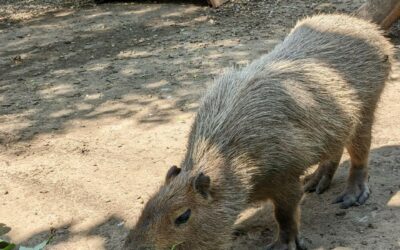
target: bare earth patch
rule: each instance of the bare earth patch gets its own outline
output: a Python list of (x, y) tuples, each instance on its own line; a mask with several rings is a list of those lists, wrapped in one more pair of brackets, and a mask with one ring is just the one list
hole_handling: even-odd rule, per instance
[[(179, 163), (184, 153), (188, 131), (203, 91), (226, 67), (243, 65), (269, 51), (284, 37), (299, 18), (321, 12), (352, 12), (362, 1), (338, 0), (294, 1), (290, 0), (272, 1), (232, 1), (217, 11), (195, 2), (149, 1), (116, 2), (81, 8), (65, 8), (59, 5), (43, 9), (26, 10), (24, 18), (18, 18), (16, 11), (20, 5), (14, 1), (5, 1), (0, 4), (0, 13), (8, 13), (6, 18), (0, 19), (0, 220), (12, 230), (2, 238), (26, 245), (33, 245), (45, 240), (51, 228), (56, 228), (56, 235), (49, 249), (119, 249), (123, 240), (149, 196), (161, 182), (169, 166)], [(313, 194), (305, 196), (302, 208), (302, 233), (310, 249), (400, 249), (400, 75), (400, 65), (396, 63), (392, 82), (387, 86), (378, 111), (370, 160), (370, 184), (373, 195), (364, 206), (342, 210), (330, 202), (343, 190), (349, 163), (346, 155), (329, 191), (320, 196)], [(272, 238), (275, 228), (270, 207), (260, 205), (245, 212), (238, 222), (233, 249), (263, 249)], [(393, 41), (399, 50), (399, 28), (392, 30)]]

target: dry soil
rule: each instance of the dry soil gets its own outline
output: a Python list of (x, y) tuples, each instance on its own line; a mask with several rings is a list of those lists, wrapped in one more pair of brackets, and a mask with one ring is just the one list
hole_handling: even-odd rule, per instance
[[(25, 245), (32, 246), (47, 238), (51, 227), (57, 231), (49, 249), (119, 249), (123, 240), (149, 196), (161, 182), (168, 167), (179, 163), (183, 155), (187, 135), (202, 92), (224, 68), (234, 65), (241, 66), (269, 51), (284, 37), (299, 18), (321, 12), (352, 12), (362, 1), (337, 0), (234, 1), (216, 10), (195, 1), (149, 1), (115, 2), (99, 5), (65, 7), (57, 1), (13, 1), (5, 0), (0, 2), (0, 220), (11, 230), (1, 238)], [(330, 202), (343, 190), (349, 165), (346, 154), (329, 191), (321, 195), (307, 194), (302, 207), (302, 232), (310, 249), (400, 249), (400, 67), (397, 62), (391, 81), (384, 92), (377, 116), (370, 159), (370, 182), (372, 196), (364, 206), (342, 210)], [(259, 205), (245, 212), (238, 222), (233, 249), (263, 249), (271, 240), (275, 227), (269, 206)], [(391, 38), (399, 51), (399, 28), (391, 30)]]

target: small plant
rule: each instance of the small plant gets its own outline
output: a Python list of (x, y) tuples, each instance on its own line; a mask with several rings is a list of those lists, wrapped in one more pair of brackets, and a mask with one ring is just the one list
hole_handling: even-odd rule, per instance
[(175, 244), (171, 247), (171, 250), (176, 250), (176, 247), (182, 244), (184, 242), (180, 242)]
[[(44, 250), (46, 246), (50, 243), (53, 238), (55, 234), (55, 230), (53, 229), (51, 229), (49, 238), (44, 241), (33, 247), (29, 247), (21, 246), (17, 249), (21, 250)], [(0, 239), (0, 250), (11, 250), (16, 249), (16, 244), (5, 241)], [(5, 224), (0, 224), (0, 229), (9, 228), (4, 225)], [(6, 230), (0, 230), (2, 232)], [(8, 229), (7, 232), (9, 231)]]
[(7, 242), (2, 240), (0, 240), (0, 249), (3, 250), (10, 250), (14, 249), (16, 245), (12, 243)]

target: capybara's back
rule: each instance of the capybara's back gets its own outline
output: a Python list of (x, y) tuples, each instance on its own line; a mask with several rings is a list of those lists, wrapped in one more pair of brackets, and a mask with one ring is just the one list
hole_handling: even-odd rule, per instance
[(321, 193), (328, 188), (345, 147), (349, 152), (352, 164), (347, 188), (337, 200), (343, 208), (364, 203), (370, 194), (367, 184), (367, 165), (374, 111), (391, 69), (392, 47), (376, 26), (365, 21), (344, 15), (318, 15), (299, 22), (282, 43), (269, 53), (240, 70), (233, 69), (218, 78), (205, 96), (190, 132), (187, 153), (180, 167), (172, 167), (168, 173), (165, 183), (147, 204), (136, 226), (128, 238), (126, 246), (132, 249), (165, 249), (175, 246), (180, 249), (224, 249), (229, 244), (232, 227), (237, 216), (250, 202), (271, 199), (275, 207), (275, 216), (279, 226), (279, 232), (275, 241), (268, 249), (284, 249), (303, 248), (298, 236), (299, 220), (299, 202), (304, 191), (299, 178), (309, 166), (319, 162), (318, 170), (306, 179), (305, 190)]
[[(287, 161), (293, 155), (295, 165), (313, 164), (319, 161), (322, 154), (330, 154), (333, 147), (342, 146), (349, 140), (365, 115), (371, 116), (390, 72), (392, 56), (392, 46), (382, 35), (376, 26), (362, 20), (342, 15), (321, 15), (306, 19), (298, 23), (285, 40), (272, 51), (241, 70), (232, 70), (221, 77), (208, 92), (198, 113), (191, 141), (194, 146), (205, 139), (209, 139), (227, 155), (240, 154), (244, 151), (255, 152), (264, 151), (258, 155), (274, 165), (271, 161), (276, 153), (285, 152)], [(276, 141), (280, 142), (272, 148), (265, 145)], [(297, 157), (304, 158), (304, 163), (299, 164)], [(269, 169), (276, 166), (262, 166)]]

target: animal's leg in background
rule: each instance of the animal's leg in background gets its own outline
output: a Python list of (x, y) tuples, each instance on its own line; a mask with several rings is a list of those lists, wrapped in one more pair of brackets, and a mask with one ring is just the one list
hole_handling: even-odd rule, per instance
[(274, 205), (274, 210), (275, 218), (278, 224), (278, 234), (274, 242), (267, 247), (268, 250), (275, 250), (288, 249), (292, 250), (301, 249), (306, 249), (302, 241), (299, 236), (300, 216), (300, 208), (299, 204), (303, 194), (303, 190), (301, 185), (300, 180), (294, 182), (289, 185), (285, 184), (284, 190), (280, 190), (280, 192), (273, 196), (272, 200)]
[(384, 29), (389, 29), (392, 24), (400, 18), (400, 1), (396, 0), (368, 0), (354, 13), (359, 17), (372, 21), (380, 25)]
[(318, 194), (322, 193), (329, 188), (331, 182), (340, 162), (341, 157), (343, 153), (343, 147), (333, 153), (328, 159), (321, 161), (318, 167), (315, 172), (305, 177), (305, 183), (304, 190), (307, 192), (314, 192), (314, 191)]
[(357, 129), (355, 134), (348, 145), (346, 146), (350, 156), (351, 164), (349, 175), (346, 188), (344, 192), (335, 200), (336, 203), (340, 203), (341, 208), (347, 208), (351, 206), (364, 204), (367, 199), (368, 199), (370, 194), (370, 190), (367, 184), (368, 178), (368, 158), (371, 142), (372, 116), (368, 118), (361, 121), (361, 125)]

